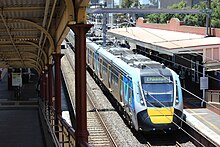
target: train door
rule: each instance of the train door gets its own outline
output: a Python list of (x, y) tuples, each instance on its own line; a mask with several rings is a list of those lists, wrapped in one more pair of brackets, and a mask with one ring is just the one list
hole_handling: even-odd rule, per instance
[(88, 55), (87, 56), (87, 64), (90, 65), (90, 63), (91, 57), (90, 59), (91, 55), (91, 52), (89, 48), (87, 48)]
[(134, 99), (133, 90), (133, 86), (132, 79), (128, 77), (124, 77), (124, 99), (129, 108), (128, 108), (130, 112), (133, 110), (134, 110)]
[(94, 61), (95, 63), (94, 59), (95, 61), (94, 52), (92, 52), (92, 57), (91, 55), (92, 63), (92, 68), (94, 71), (95, 68), (95, 66), (94, 63), (95, 65)]
[(95, 52), (95, 56), (94, 54), (95, 60), (95, 72), (98, 77), (99, 69), (99, 53)]
[(119, 80), (118, 81), (119, 89), (118, 94), (119, 92), (119, 100), (121, 103), (124, 98), (124, 94), (123, 81), (123, 75), (119, 74)]
[(127, 105), (128, 103), (128, 88), (129, 90), (128, 86), (129, 88), (128, 79), (126, 76), (124, 76), (123, 81), (123, 86), (124, 84), (123, 90), (124, 88), (124, 95), (123, 93), (124, 97), (124, 100)]
[(132, 110), (134, 110), (134, 98), (133, 89), (133, 85), (132, 80), (129, 80), (129, 105)]
[(112, 65), (108, 64), (108, 88), (111, 88), (111, 66)]
[(102, 68), (103, 64), (103, 60), (100, 56), (99, 61), (99, 74), (101, 81), (103, 79), (102, 74), (103, 69)]

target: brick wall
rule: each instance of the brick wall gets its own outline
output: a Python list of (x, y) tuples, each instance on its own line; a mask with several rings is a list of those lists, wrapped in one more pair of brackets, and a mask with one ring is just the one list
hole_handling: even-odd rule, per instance
[[(172, 18), (167, 24), (159, 24), (149, 23), (145, 23), (143, 18), (139, 18), (136, 22), (136, 26), (139, 27), (143, 27), (157, 29), (168, 30), (172, 31), (181, 32), (197, 34), (202, 35), (206, 35), (206, 28), (204, 27), (200, 27), (188, 26), (184, 25), (184, 23), (178, 20), (180, 19), (176, 18)], [(214, 28), (212, 28), (212, 35), (217, 36), (215, 37), (220, 37), (220, 29)]]

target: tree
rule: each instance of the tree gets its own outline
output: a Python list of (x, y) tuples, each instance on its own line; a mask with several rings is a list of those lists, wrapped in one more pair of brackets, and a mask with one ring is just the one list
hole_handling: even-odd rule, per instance
[[(145, 16), (148, 18), (149, 22), (156, 23), (167, 23), (167, 21), (168, 21), (172, 18), (174, 17), (180, 19), (178, 20), (183, 20), (185, 18), (185, 14), (160, 14), (154, 15), (156, 14), (152, 14)], [(185, 8), (184, 9), (188, 8), (187, 5), (186, 1), (181, 1), (180, 3), (176, 4), (173, 5), (168, 7), (168, 9), (181, 9)]]
[(140, 4), (139, 0), (123, 0), (122, 5), (123, 8), (130, 8), (135, 7), (136, 8), (140, 6)]
[(150, 4), (154, 6), (158, 6), (158, 0), (149, 0)]
[[(170, 19), (174, 17), (179, 19), (180, 21), (184, 21), (184, 22), (186, 25), (199, 26), (203, 27), (206, 26), (206, 14), (167, 14), (152, 14), (148, 15), (145, 15), (145, 17), (149, 22), (154, 23), (167, 23)], [(212, 12), (211, 17), (211, 27), (218, 28), (220, 28), (220, 4), (219, 0), (212, 0), (211, 5)], [(190, 8), (186, 5), (188, 4), (184, 1), (181, 1), (180, 3), (172, 5), (173, 6), (168, 7), (168, 9), (185, 9)], [(192, 7), (192, 9), (197, 9), (202, 11), (207, 10), (206, 7), (206, 1), (200, 1), (200, 3)], [(155, 0), (151, 0), (153, 1)]]
[(211, 26), (213, 27), (220, 28), (220, 18), (219, 20), (220, 16), (220, 4), (219, 0), (213, 0), (211, 4), (211, 9), (212, 7), (213, 13), (211, 15)]
[[(188, 14), (190, 15), (186, 15), (184, 19), (181, 21), (185, 21), (183, 22), (187, 25), (195, 26), (199, 26), (203, 27), (206, 26), (206, 15), (204, 14)], [(203, 0), (203, 2), (201, 2), (197, 5), (193, 6), (192, 10), (193, 9), (201, 10), (201, 11), (206, 9), (206, 4)]]

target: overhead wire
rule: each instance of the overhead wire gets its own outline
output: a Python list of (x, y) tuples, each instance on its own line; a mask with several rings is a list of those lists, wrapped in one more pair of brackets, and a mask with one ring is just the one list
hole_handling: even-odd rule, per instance
[[(154, 55), (155, 54), (151, 54), (145, 51), (141, 50), (141, 52), (143, 52), (151, 56), (154, 56), (163, 60), (165, 60), (169, 62), (177, 65), (186, 68), (184, 69), (188, 69), (197, 73), (203, 74), (203, 73), (192, 69), (192, 68), (185, 66), (179, 63), (177, 63), (175, 62), (162, 57)], [(218, 79), (209, 75), (205, 75), (208, 77), (212, 79), (220, 82), (220, 79)]]
[[(140, 27), (142, 30), (147, 32), (163, 40), (167, 42), (171, 42), (170, 43), (175, 45), (178, 46), (180, 45), (175, 44), (175, 43), (168, 40), (166, 40), (166, 39), (151, 32), (145, 29)], [(208, 59), (210, 59), (214, 61), (219, 62), (218, 60), (211, 58), (207, 56), (204, 56), (196, 52), (192, 52), (192, 50), (189, 50), (189, 52), (197, 54), (198, 56), (202, 56), (204, 59), (204, 57)], [(134, 37), (137, 37), (133, 32), (132, 28), (130, 28), (132, 32), (131, 33)], [(199, 65), (201, 66), (205, 68), (206, 68), (204, 65), (200, 64)], [(196, 39), (203, 38), (205, 37), (200, 37), (198, 38), (193, 38)], [(126, 28), (126, 32), (130, 33), (129, 32), (127, 30)], [(180, 48), (185, 48), (181, 46), (180, 46)], [(219, 73), (220, 73), (220, 71), (216, 71)], [(154, 42), (157, 43), (161, 43), (159, 42)], [(176, 53), (175, 55), (177, 55)]]
[[(110, 72), (111, 74), (114, 74), (114, 76), (116, 76), (118, 79), (121, 80), (121, 82), (123, 82), (124, 83), (118, 76), (118, 75), (115, 75), (115, 73), (113, 73), (112, 71), (109, 71), (109, 69), (103, 65), (103, 62), (101, 66), (102, 66), (102, 68), (106, 68), (106, 70), (108, 70), (108, 72)], [(97, 59), (94, 59), (94, 57), (90, 57), (93, 58), (93, 60), (97, 60)], [(127, 85), (129, 88), (132, 88), (129, 85)], [(99, 61), (96, 61), (96, 62), (99, 62), (100, 65), (100, 62)], [(97, 65), (99, 69), (99, 65)], [(155, 98), (155, 100), (158, 100)], [(184, 132), (185, 130), (183, 130)], [(137, 83), (134, 83), (137, 84)], [(181, 88), (183, 88), (181, 87)], [(165, 115), (163, 114), (165, 116)], [(183, 121), (185, 121), (183, 120)], [(89, 55), (90, 56), (90, 55)], [(126, 83), (125, 83), (126, 84)]]
[[(205, 145), (202, 144), (195, 138), (191, 135), (185, 130), (184, 129), (169, 118), (162, 112), (160, 112), (162, 111), (158, 109), (160, 108), (154, 107), (158, 112), (159, 110), (159, 114), (160, 113), (165, 117), (171, 121), (176, 126), (183, 131), (198, 143), (203, 146)], [(102, 68), (106, 68), (106, 70), (112, 74), (114, 74), (114, 76), (118, 77), (116, 74), (111, 71), (106, 67), (102, 64), (101, 64)], [(171, 112), (169, 108), (168, 108), (154, 97), (155, 96), (152, 96), (155, 100), (161, 104), (164, 108)], [(190, 124), (176, 114), (174, 112), (174, 115), (182, 121), (189, 125), (190, 125)], [(118, 79), (123, 83), (130, 89), (132, 89), (128, 83), (124, 83), (124, 81), (123, 81), (119, 78)], [(94, 60), (96, 60), (96, 61), (94, 62), (98, 62), (100, 65), (100, 62), (98, 61), (93, 57), (89, 56)], [(150, 105), (154, 106), (151, 102)], [(133, 82), (134, 84), (138, 85), (138, 84)], [(194, 130), (198, 132), (195, 128)], [(124, 76), (123, 74), (122, 76)]]
[[(196, 98), (202, 101), (203, 102), (204, 102), (208, 105), (209, 105), (214, 108), (218, 110), (220, 110), (220, 108), (219, 108), (212, 104), (207, 101), (206, 101), (202, 98), (201, 98), (188, 90), (182, 87), (180, 88), (185, 91)], [(211, 78), (215, 79), (216, 78), (210, 77)], [(157, 57), (159, 57), (158, 55)], [(177, 62), (176, 64), (178, 64)], [(107, 70), (109, 70), (108, 68)], [(216, 80), (218, 80), (217, 78)], [(95, 60), (96, 60), (96, 59), (95, 58)], [(175, 62), (174, 61), (174, 63), (175, 63)], [(103, 66), (103, 65), (102, 64), (102, 66)], [(183, 66), (183, 65), (182, 64), (182, 66)], [(188, 67), (187, 66), (187, 68), (188, 68)], [(189, 69), (190, 69), (190, 68), (189, 67)], [(200, 73), (201, 73), (201, 72), (200, 71)], [(113, 72), (113, 74), (114, 74), (114, 73)], [(117, 78), (118, 78), (118, 77), (117, 76)]]
[[(197, 98), (202, 101), (205, 102), (206, 102), (206, 104), (211, 106), (218, 110), (220, 110), (220, 108), (219, 108), (214, 105), (210, 103), (209, 103), (202, 98), (201, 98), (188, 90), (182, 87), (181, 86), (182, 89), (196, 98)], [(184, 66), (180, 64), (174, 62), (167, 59), (166, 60), (179, 65), (191, 70), (193, 70), (191, 68)], [(220, 80), (210, 76), (206, 76), (213, 79), (217, 81), (220, 81)], [(196, 71), (194, 71), (200, 73), (201, 74), (203, 73)], [(158, 57), (164, 59), (164, 58), (157, 56)], [(141, 50), (142, 52), (144, 51), (142, 50)]]

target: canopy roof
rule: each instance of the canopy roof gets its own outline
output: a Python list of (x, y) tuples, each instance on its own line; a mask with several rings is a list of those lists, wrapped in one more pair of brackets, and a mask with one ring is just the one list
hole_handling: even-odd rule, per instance
[[(52, 62), (52, 55), (54, 52), (59, 53), (60, 51), (60, 46), (62, 42), (69, 30), (68, 25), (76, 23), (84, 23), (85, 19), (86, 5), (88, 4), (88, 0), (45, 0), (1, 0), (0, 7), (0, 68), (6, 68), (10, 67), (15, 68), (33, 68), (39, 73), (46, 68), (47, 64)], [(74, 12), (77, 14), (75, 16)]]
[(220, 38), (218, 37), (208, 37), (201, 35), (194, 34), (190, 33), (186, 33), (171, 31), (156, 29), (147, 28), (135, 27), (129, 27), (127, 28), (112, 29), (107, 32), (109, 34), (117, 38), (120, 38), (141, 46), (157, 51), (162, 54), (166, 54), (170, 55), (177, 54), (190, 54), (194, 53), (203, 55), (203, 61), (209, 70), (220, 69), (220, 63), (219, 65), (220, 57)]

